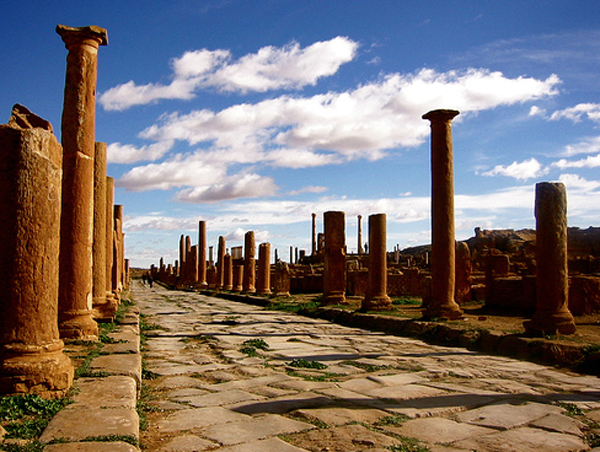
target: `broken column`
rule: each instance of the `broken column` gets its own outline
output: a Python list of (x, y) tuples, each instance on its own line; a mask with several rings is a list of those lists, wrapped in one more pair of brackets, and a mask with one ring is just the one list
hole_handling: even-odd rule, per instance
[(361, 310), (372, 310), (385, 309), (391, 306), (392, 303), (390, 298), (387, 294), (387, 263), (386, 242), (387, 238), (386, 223), (386, 214), (375, 214), (369, 216), (369, 270), (368, 285), (366, 295), (362, 302)]
[(241, 292), (243, 289), (243, 265), (233, 265), (233, 283), (232, 291), (237, 292)]
[(460, 241), (456, 243), (455, 266), (455, 300), (459, 305), (471, 301), (471, 288), (472, 284), (471, 269), (471, 255), (468, 243)]
[(431, 202), (432, 228), (431, 273), (432, 277), (431, 288), (431, 297), (427, 305), (424, 315), (430, 318), (453, 319), (462, 318), (463, 312), (454, 300), (455, 286), (455, 239), (454, 206), (453, 155), (453, 147), (451, 129), (451, 120), (460, 113), (455, 110), (434, 110), (425, 114), (422, 118), (431, 121), (431, 159), (432, 189)]
[(198, 281), (198, 245), (193, 245), (190, 249), (188, 256), (189, 276), (189, 280), (190, 284), (195, 285)]
[(259, 251), (258, 266), (257, 279), (256, 290), (259, 295), (271, 295), (270, 284), (270, 243), (261, 243), (259, 246)]
[(255, 258), (256, 252), (254, 231), (249, 231), (245, 233), (244, 252), (243, 288), (244, 293), (252, 294), (256, 292), (255, 283), (255, 277), (256, 273), (255, 264)]
[(113, 278), (115, 278), (115, 282), (113, 282), (113, 287), (116, 282), (116, 290), (119, 292), (123, 290), (123, 279), (124, 243), (123, 245), (124, 235), (122, 232), (123, 210), (123, 205), (118, 205), (114, 205), (114, 234), (113, 239), (114, 243), (113, 260), (114, 258), (113, 267)]
[(537, 264), (536, 279), (536, 310), (531, 320), (523, 323), (528, 334), (573, 334), (576, 330), (574, 319), (568, 308), (568, 277), (567, 254), (567, 201), (565, 185), (561, 183), (544, 182), (536, 184), (535, 214), (536, 218), (536, 260)]
[(59, 299), (59, 326), (61, 337), (87, 340), (97, 340), (98, 328), (96, 323), (92, 318), (92, 272), (93, 186), (95, 134), (95, 112), (97, 68), (97, 54), (99, 46), (107, 44), (107, 34), (105, 29), (94, 26), (75, 28), (58, 25), (55, 30), (61, 37), (68, 51), (61, 132), (63, 149), (62, 208), (60, 227), (61, 237)]
[(206, 276), (206, 244), (207, 246), (206, 237), (206, 221), (199, 221), (199, 228), (198, 251), (198, 285), (200, 289), (204, 289), (208, 287)]
[(74, 372), (70, 360), (63, 352), (63, 341), (59, 338), (57, 305), (59, 285), (59, 262), (60, 232), (57, 226), (60, 222), (61, 200), (62, 149), (52, 131), (50, 123), (38, 117), (22, 106), (15, 105), (9, 124), (0, 126), (0, 207), (3, 214), (0, 229), (0, 280), (2, 319), (0, 323), (0, 394), (33, 393), (51, 397), (61, 396), (71, 387)]
[(323, 289), (324, 291), (322, 304), (340, 304), (345, 303), (346, 275), (346, 264), (345, 260), (346, 256), (345, 243), (345, 212), (335, 211), (324, 212), (325, 253), (324, 260)]
[(230, 291), (233, 289), (233, 275), (232, 256), (228, 253), (226, 253), (223, 258), (223, 290)]
[(99, 320), (112, 321), (118, 307), (116, 301), (111, 297), (107, 297), (107, 285), (106, 281), (107, 273), (106, 220), (107, 186), (107, 178), (106, 174), (107, 162), (107, 148), (106, 143), (96, 142), (95, 147), (94, 170), (94, 206), (93, 229), (93, 286), (93, 318)]

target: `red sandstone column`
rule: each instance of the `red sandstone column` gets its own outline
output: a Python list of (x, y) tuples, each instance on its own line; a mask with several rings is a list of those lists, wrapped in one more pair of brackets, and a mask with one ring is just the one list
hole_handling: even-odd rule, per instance
[(386, 242), (387, 233), (386, 230), (386, 214), (369, 215), (369, 275), (367, 293), (362, 303), (361, 310), (375, 310), (388, 308), (391, 304), (391, 300), (387, 293), (387, 265)]
[(114, 178), (110, 177), (106, 177), (106, 203), (105, 207), (106, 211), (105, 217), (106, 223), (105, 221), (106, 267), (106, 297), (109, 302), (118, 304), (119, 300), (115, 293), (113, 293), (113, 284), (112, 280), (113, 272), (113, 248), (114, 212)]
[(256, 290), (259, 295), (271, 295), (270, 284), (270, 243), (261, 243), (259, 246), (259, 257), (258, 261), (257, 284)]
[(536, 260), (537, 264), (536, 279), (536, 311), (531, 321), (524, 322), (525, 330), (531, 334), (573, 334), (576, 330), (574, 319), (568, 308), (568, 276), (567, 253), (567, 200), (565, 186), (561, 183), (554, 183), (544, 182), (536, 184), (535, 214), (536, 218)]
[[(0, 222), (0, 307), (2, 314), (0, 322), (0, 394), (27, 393), (35, 392), (45, 396), (62, 396), (70, 387), (73, 380), (73, 368), (69, 358), (63, 354), (63, 341), (59, 339), (57, 302), (59, 286), (59, 262), (60, 232), (57, 226), (60, 220), (61, 202), (62, 149), (52, 132), (50, 123), (34, 115), (22, 106), (15, 105), (9, 125), (0, 125), (0, 207), (3, 216)], [(19, 117), (26, 123), (15, 123)]]
[(314, 256), (317, 254), (317, 236), (316, 217), (316, 213), (312, 213), (312, 243), (311, 241), (312, 245), (311, 255)]
[(322, 304), (338, 304), (345, 303), (346, 275), (346, 264), (345, 260), (346, 256), (345, 243), (345, 216), (344, 212), (334, 211), (324, 212), (325, 250), (323, 283), (324, 291)]
[(97, 142), (95, 146), (94, 173), (94, 197), (93, 238), (93, 318), (112, 321), (117, 309), (117, 304), (112, 298), (107, 298), (106, 287), (107, 268), (106, 225), (107, 180), (106, 171), (107, 164), (106, 147), (106, 143)]
[(233, 289), (233, 275), (232, 256), (228, 253), (226, 253), (223, 258), (223, 290), (230, 291)]
[(219, 236), (218, 246), (217, 265), (217, 289), (222, 289), (224, 285), (224, 257), (226, 253), (226, 242), (225, 237)]
[(455, 240), (454, 207), (453, 156), (453, 147), (451, 129), (451, 120), (460, 113), (455, 110), (433, 110), (422, 116), (431, 122), (431, 160), (432, 182), (432, 246), (431, 267), (432, 279), (431, 298), (426, 309), (425, 316), (431, 318), (454, 319), (461, 318), (463, 313), (454, 299), (455, 285)]
[(63, 166), (62, 193), (63, 192), (60, 229), (61, 235), (59, 301), (59, 326), (61, 337), (96, 340), (98, 333), (97, 323), (92, 319), (92, 273), (93, 185), (95, 134), (95, 99), (97, 72), (97, 54), (99, 45), (107, 45), (107, 34), (105, 29), (95, 26), (75, 28), (58, 25), (56, 30), (63, 40), (68, 51), (62, 122)]
[(233, 286), (232, 290), (235, 292), (241, 292), (243, 289), (243, 269), (244, 269), (243, 265), (234, 265), (233, 268)]
[(206, 278), (206, 221), (199, 221), (199, 228), (198, 251), (198, 278), (199, 288), (203, 289), (207, 288), (208, 284)]
[(244, 256), (243, 286), (243, 293), (252, 294), (256, 292), (255, 283), (256, 272), (255, 263), (256, 248), (255, 243), (254, 231), (249, 231), (245, 233)]

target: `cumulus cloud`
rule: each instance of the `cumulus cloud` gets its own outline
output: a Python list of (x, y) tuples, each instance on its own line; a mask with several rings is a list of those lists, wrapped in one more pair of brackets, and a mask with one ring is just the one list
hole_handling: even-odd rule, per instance
[(552, 164), (554, 166), (562, 169), (569, 168), (593, 168), (600, 167), (600, 154), (593, 156), (589, 156), (583, 159), (577, 160), (570, 160), (562, 159)]
[(323, 186), (308, 186), (300, 189), (291, 191), (288, 193), (290, 196), (294, 196), (305, 193), (320, 193), (324, 192), (328, 190), (328, 188)]
[(174, 140), (168, 140), (155, 143), (151, 145), (143, 146), (139, 148), (131, 145), (123, 145), (118, 142), (109, 144), (107, 147), (107, 159), (108, 163), (134, 163), (140, 161), (154, 161), (162, 158), (174, 145)]
[(315, 85), (320, 78), (335, 74), (341, 65), (354, 59), (359, 44), (346, 37), (337, 37), (327, 41), (317, 42), (303, 49), (296, 41), (280, 48), (269, 46), (261, 48), (257, 53), (244, 56), (234, 62), (230, 51), (221, 49), (212, 51), (205, 49), (187, 52), (171, 61), (173, 71), (171, 84), (165, 85), (156, 82), (138, 86), (133, 80), (111, 88), (99, 96), (99, 102), (105, 110), (124, 110), (133, 106), (149, 104), (164, 99), (173, 99), (188, 100), (194, 98), (198, 90), (210, 88), (226, 92), (264, 92), (277, 89), (298, 89), (308, 85)]
[(553, 120), (568, 119), (574, 122), (579, 122), (585, 118), (586, 118), (594, 122), (600, 123), (600, 104), (594, 103), (581, 103), (573, 107), (571, 107), (553, 112), (549, 119)]
[(600, 136), (595, 137), (591, 137), (584, 139), (580, 142), (575, 144), (566, 146), (561, 155), (568, 156), (566, 157), (581, 154), (585, 154), (600, 153)]
[(224, 181), (220, 180), (210, 185), (201, 186), (182, 190), (176, 194), (175, 198), (177, 201), (189, 203), (209, 203), (234, 199), (263, 197), (264, 196), (272, 196), (277, 193), (278, 188), (273, 179), (255, 174), (247, 174), (239, 176), (229, 177)]
[(508, 166), (500, 165), (495, 166), (493, 169), (482, 173), (483, 176), (489, 176), (491, 177), (501, 175), (501, 176), (512, 177), (518, 180), (525, 180), (542, 176), (549, 172), (549, 168), (543, 167), (541, 163), (534, 158), (532, 158), (521, 162), (514, 162)]

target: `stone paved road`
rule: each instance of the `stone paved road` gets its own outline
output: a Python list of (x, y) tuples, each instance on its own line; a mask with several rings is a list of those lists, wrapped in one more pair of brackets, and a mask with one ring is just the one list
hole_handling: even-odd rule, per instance
[[(151, 389), (151, 404), (156, 410), (150, 413), (148, 429), (141, 433), (142, 444), (152, 451), (295, 452), (407, 451), (462, 452), (478, 451), (549, 452), (590, 450), (584, 438), (600, 437), (600, 429), (594, 430), (600, 423), (600, 379), (503, 357), (481, 355), (464, 349), (429, 345), (419, 341), (362, 330), (193, 293), (145, 288), (136, 280), (133, 293), (146, 323), (162, 327), (149, 332), (144, 351), (144, 366), (160, 376), (146, 382)], [(316, 362), (328, 367), (320, 369), (295, 367), (289, 364), (312, 365)]]

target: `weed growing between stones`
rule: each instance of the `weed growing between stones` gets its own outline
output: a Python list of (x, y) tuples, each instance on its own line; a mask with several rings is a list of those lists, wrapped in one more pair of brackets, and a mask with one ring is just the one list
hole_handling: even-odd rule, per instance
[(72, 402), (68, 397), (48, 400), (34, 394), (27, 394), (25, 395), (12, 396), (0, 398), (0, 418), (3, 426), (7, 433), (5, 438), (10, 439), (10, 438), (33, 439), (39, 437), (54, 415), (64, 407)]
[(600, 447), (600, 433), (590, 433), (586, 435), (584, 439), (587, 444), (592, 448)]
[(287, 364), (288, 366), (298, 368), (316, 369), (319, 370), (326, 369), (328, 366), (324, 364), (317, 361), (308, 360), (302, 359), (295, 359), (288, 363)]
[(87, 437), (83, 441), (90, 442), (123, 442), (128, 443), (136, 447), (139, 446), (139, 441), (135, 436), (129, 435), (106, 435), (102, 436)]
[(2, 444), (2, 451), (7, 452), (43, 452), (46, 445), (36, 440), (23, 445), (19, 444), (14, 444), (6, 443)]
[(417, 444), (403, 443), (404, 444), (389, 446), (388, 449), (392, 452), (430, 452), (430, 449), (426, 447)]
[(243, 342), (243, 346), (240, 350), (240, 352), (245, 354), (250, 357), (254, 357), (259, 356), (256, 350), (259, 349), (267, 351), (269, 349), (269, 345), (262, 339), (251, 339)]
[(394, 368), (393, 366), (385, 365), (376, 365), (368, 364), (357, 361), (350, 360), (348, 361), (344, 361), (339, 364), (347, 365), (359, 368), (364, 370), (368, 373), (374, 372), (382, 370), (390, 370)]
[(572, 403), (558, 402), (558, 406), (566, 410), (566, 414), (569, 416), (573, 417), (580, 416), (584, 415), (584, 411), (582, 410), (576, 405)]
[(400, 425), (409, 420), (410, 419), (408, 416), (404, 415), (389, 415), (391, 416), (386, 416), (380, 419), (375, 425), (378, 426), (393, 426)]

